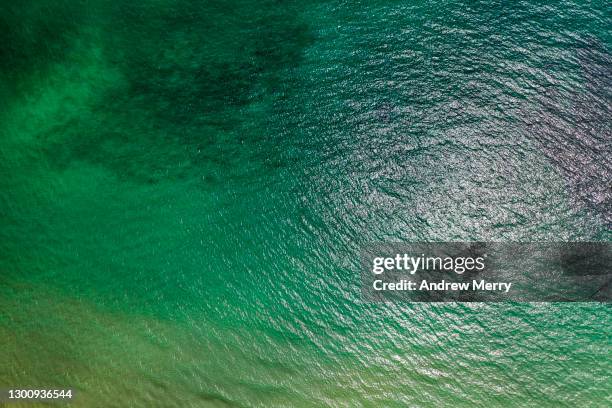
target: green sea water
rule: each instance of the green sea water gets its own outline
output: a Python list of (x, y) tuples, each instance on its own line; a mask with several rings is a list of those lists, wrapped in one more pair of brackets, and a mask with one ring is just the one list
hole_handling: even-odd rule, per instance
[(447, 241), (610, 241), (612, 221), (612, 9), (608, 2), (394, 1), (161, 0), (125, 1), (32, 0), (25, 2), (0, 0), (0, 387), (75, 388), (78, 407), (470, 407), (474, 406), (605, 407), (612, 405), (611, 313), (607, 304), (517, 303), (370, 304), (360, 300), (358, 250), (368, 242)]

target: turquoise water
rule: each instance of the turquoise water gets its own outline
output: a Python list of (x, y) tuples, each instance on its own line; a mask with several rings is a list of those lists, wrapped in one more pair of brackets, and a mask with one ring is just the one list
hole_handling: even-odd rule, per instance
[(435, 240), (545, 241), (610, 240), (612, 197), (610, 6), (605, 2), (559, 2), (552, 4), (484, 2), (344, 1), (315, 2), (158, 0), (154, 1), (32, 1), (25, 4), (0, 1), (0, 387), (71, 387), (77, 390), (76, 406), (262, 406), (486, 406), (608, 406), (611, 402), (610, 309), (602, 304), (368, 304), (360, 300), (358, 250), (367, 242)]

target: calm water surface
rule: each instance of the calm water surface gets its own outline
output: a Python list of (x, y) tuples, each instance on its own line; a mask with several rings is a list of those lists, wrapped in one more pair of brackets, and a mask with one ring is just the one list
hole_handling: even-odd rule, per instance
[(423, 1), (274, 1), (270, 0), (0, 1), (0, 386), (74, 387), (78, 394), (75, 406), (116, 407), (461, 406), (603, 407), (611, 405), (611, 314), (608, 306), (596, 304), (370, 304), (360, 302), (358, 255), (361, 244), (374, 241), (458, 240), (525, 241), (612, 240), (612, 102), (611, 7), (606, 1), (521, 2)]

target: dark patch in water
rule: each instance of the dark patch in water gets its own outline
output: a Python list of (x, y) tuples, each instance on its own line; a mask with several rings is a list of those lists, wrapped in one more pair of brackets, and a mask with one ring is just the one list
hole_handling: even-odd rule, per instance
[(35, 0), (24, 2), (14, 2), (6, 1), (0, 2), (0, 84), (15, 92), (23, 80), (33, 73), (38, 72), (44, 75), (44, 71), (49, 65), (62, 61), (70, 49), (70, 42), (77, 34), (79, 26), (77, 22), (84, 19), (83, 11), (79, 2), (58, 0), (54, 2)]
[[(70, 126), (64, 128), (61, 135), (43, 135), (45, 149), (50, 162), (61, 168), (74, 162), (85, 161), (108, 168), (119, 177), (139, 182), (152, 182), (166, 178), (196, 177), (200, 178), (213, 168), (228, 174), (243, 171), (237, 168), (247, 161), (260, 168), (270, 168), (270, 155), (276, 154), (270, 136), (261, 132), (273, 111), (267, 108), (250, 111), (249, 104), (263, 103), (276, 97), (278, 83), (287, 77), (286, 72), (301, 63), (303, 49), (314, 40), (307, 26), (298, 19), (297, 10), (289, 5), (264, 2), (257, 18), (251, 18), (249, 9), (234, 8), (230, 10), (221, 2), (179, 2), (163, 8), (137, 3), (123, 4), (110, 12), (108, 20), (102, 23), (102, 28), (108, 35), (103, 48), (108, 61), (122, 73), (126, 81), (108, 90), (99, 103), (90, 108), (91, 115), (74, 114)], [(252, 154), (263, 149), (269, 153), (266, 157)]]

